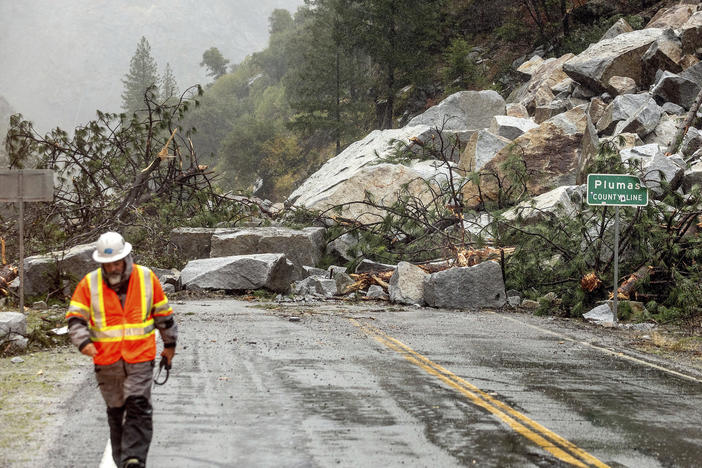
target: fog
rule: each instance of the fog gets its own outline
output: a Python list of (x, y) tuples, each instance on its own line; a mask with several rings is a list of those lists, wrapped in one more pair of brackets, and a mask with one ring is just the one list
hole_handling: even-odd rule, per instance
[(113, 112), (120, 111), (123, 79), (141, 36), (147, 37), (161, 75), (169, 62), (177, 81), (179, 90), (196, 83), (204, 84), (210, 81), (200, 64), (204, 50), (214, 46), (233, 64), (239, 62), (248, 55), (266, 47), (268, 38), (268, 17), (275, 8), (285, 8), (293, 13), (304, 0), (0, 0), (0, 102), (3, 97), (14, 111), (21, 113), (42, 131), (58, 126), (71, 129), (94, 118), (96, 109)]

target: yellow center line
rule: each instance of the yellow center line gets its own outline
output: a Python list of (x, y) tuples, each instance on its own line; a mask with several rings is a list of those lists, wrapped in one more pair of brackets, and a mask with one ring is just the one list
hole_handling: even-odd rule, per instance
[(533, 442), (559, 459), (575, 466), (585, 467), (589, 465), (603, 468), (608, 466), (570, 442), (522, 414), (439, 365), (413, 350), (406, 345), (369, 324), (362, 324), (355, 319), (351, 319), (352, 323), (380, 343), (402, 355), (410, 362), (416, 365), (428, 373), (436, 377), (465, 396), (477, 406), (484, 408), (502, 421), (515, 431)]

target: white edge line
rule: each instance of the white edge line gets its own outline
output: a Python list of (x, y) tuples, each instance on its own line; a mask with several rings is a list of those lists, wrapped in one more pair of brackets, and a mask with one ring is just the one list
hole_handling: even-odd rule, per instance
[(108, 438), (103, 456), (100, 463), (99, 468), (117, 468), (112, 458), (112, 452), (110, 440)]
[[(538, 326), (520, 321), (512, 317), (500, 314), (502, 316), (511, 320), (528, 326), (538, 330), (555, 336), (561, 339), (581, 344), (599, 351), (653, 368), (676, 376), (684, 379), (693, 381), (698, 383), (702, 383), (700, 379), (659, 365), (628, 355), (621, 351), (615, 351), (583, 341), (578, 340)], [(493, 312), (492, 313), (497, 314), (497, 312)]]

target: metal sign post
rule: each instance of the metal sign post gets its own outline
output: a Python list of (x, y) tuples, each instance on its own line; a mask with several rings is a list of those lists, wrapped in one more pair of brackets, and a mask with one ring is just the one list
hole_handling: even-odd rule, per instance
[(53, 201), (54, 182), (52, 170), (0, 170), (0, 202), (17, 202), (19, 210), (18, 224), (19, 242), (19, 276), (20, 280), (19, 303), (19, 311), (24, 314), (24, 202)]
[(648, 191), (636, 176), (617, 174), (588, 174), (587, 183), (587, 204), (595, 206), (615, 206), (614, 260), (613, 283), (613, 320), (615, 324), (618, 319), (618, 308), (619, 240), (619, 206), (644, 206), (648, 204)]

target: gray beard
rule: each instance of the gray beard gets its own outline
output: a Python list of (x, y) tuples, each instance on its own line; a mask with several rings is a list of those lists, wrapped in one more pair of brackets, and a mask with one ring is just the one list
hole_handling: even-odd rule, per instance
[(114, 274), (110, 275), (107, 275), (107, 279), (109, 284), (113, 286), (117, 284), (121, 281), (121, 274)]

